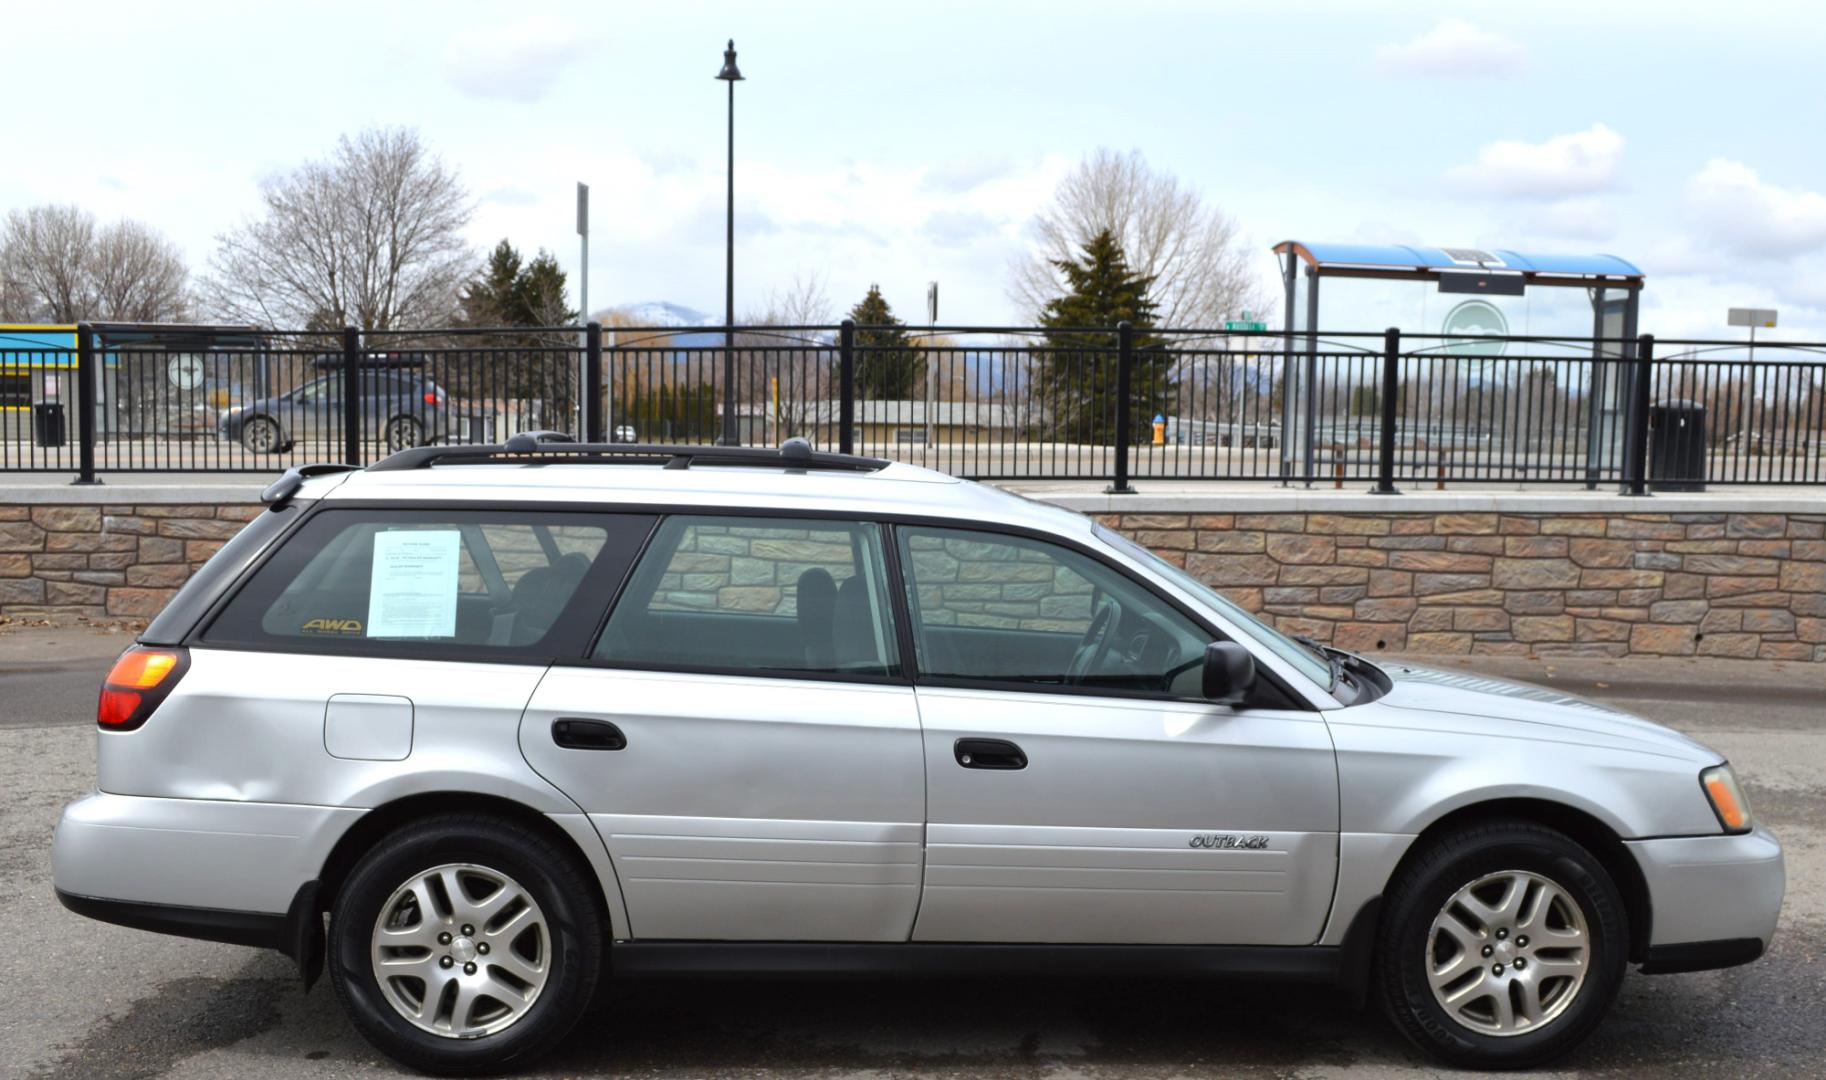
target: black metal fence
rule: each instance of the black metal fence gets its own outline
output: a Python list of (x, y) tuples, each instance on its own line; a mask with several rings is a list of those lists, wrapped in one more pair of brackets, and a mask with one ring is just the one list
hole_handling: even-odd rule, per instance
[(1506, 483), (1659, 486), (1826, 483), (1826, 345), (1691, 341), (1336, 333), (960, 327), (894, 331), (845, 325), (736, 328), (734, 351), (724, 348), (722, 327), (468, 329), (413, 332), (205, 332), (195, 328), (83, 326), (66, 343), (0, 338), (0, 471), (73, 471), (80, 483), (113, 472), (270, 472), (308, 461), (372, 462), (399, 448), (428, 443), (495, 442), (518, 430), (562, 430), (589, 441), (713, 443), (731, 426), (740, 442), (771, 444), (799, 435), (825, 447), (903, 460), (973, 478), (1095, 479), (1127, 492), (1135, 479), (1252, 480), (1312, 486), (1403, 487)]

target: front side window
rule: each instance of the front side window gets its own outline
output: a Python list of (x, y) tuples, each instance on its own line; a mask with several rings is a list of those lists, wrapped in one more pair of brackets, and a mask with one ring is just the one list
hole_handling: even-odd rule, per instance
[(313, 517), (257, 573), (202, 636), (205, 642), (237, 645), (334, 644), (350, 652), (398, 651), (433, 655), (453, 649), (578, 656), (654, 520), (651, 516), (490, 511), (328, 510)]
[(1101, 525), (1096, 525), (1095, 530), (1099, 538), (1112, 547), (1143, 563), (1161, 575), (1204, 601), (1318, 685), (1330, 688), (1334, 683), (1329, 663), (1313, 649), (1299, 643), (1254, 617), (1217, 591), (1184, 570), (1164, 560), (1145, 547)]
[(913, 618), (918, 665), (922, 677), (1048, 687), (1077, 687), (1198, 697), (1201, 693), (1203, 655), (1210, 635), (1147, 589), (1107, 565), (1062, 545), (1022, 537), (962, 530), (902, 526), (897, 533)]
[(595, 658), (640, 666), (889, 677), (899, 671), (880, 530), (875, 524), (804, 519), (674, 516), (662, 523), (614, 610), (595, 651)]

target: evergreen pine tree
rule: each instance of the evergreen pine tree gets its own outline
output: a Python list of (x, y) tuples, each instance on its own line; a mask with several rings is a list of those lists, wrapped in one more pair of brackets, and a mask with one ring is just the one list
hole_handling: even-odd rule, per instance
[(551, 254), (541, 249), (534, 259), (525, 265), (513, 281), (512, 291), (514, 306), (512, 323), (516, 325), (568, 325), (578, 317), (578, 311), (567, 307), (566, 287), (567, 276)]
[(490, 253), (480, 272), (463, 286), (459, 298), (459, 324), (472, 327), (488, 327), (510, 325), (516, 304), (515, 295), (516, 284), (522, 273), (522, 261), (518, 252), (508, 240), (502, 239)]
[(866, 296), (851, 309), (848, 317), (856, 323), (856, 396), (863, 400), (908, 400), (922, 397), (927, 363), (922, 354), (911, 347), (904, 325), (894, 314), (877, 285), (871, 284)]
[[(1035, 378), (1048, 414), (1048, 425), (1055, 440), (1106, 445), (1115, 442), (1118, 408), (1129, 409), (1131, 437), (1137, 441), (1147, 436), (1154, 416), (1167, 412), (1176, 396), (1175, 361), (1146, 330), (1152, 329), (1157, 305), (1148, 294), (1154, 279), (1132, 271), (1114, 234), (1105, 229), (1083, 247), (1081, 258), (1054, 262), (1070, 291), (1047, 303), (1042, 319), (1048, 348), (1041, 355)], [(1119, 403), (1115, 325), (1126, 320), (1134, 329), (1130, 401)]]

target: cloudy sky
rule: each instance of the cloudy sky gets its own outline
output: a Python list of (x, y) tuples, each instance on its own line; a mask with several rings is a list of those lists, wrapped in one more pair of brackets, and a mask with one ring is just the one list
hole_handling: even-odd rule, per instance
[[(1826, 16), (1815, 4), (1637, 2), (1571, 3), (1016, 2), (724, 3), (213, 3), (7, 4), (10, 151), (0, 172), (0, 208), (62, 200), (155, 223), (203, 268), (219, 232), (256, 208), (259, 178), (328, 151), (338, 135), (368, 125), (412, 125), (462, 175), (479, 202), (471, 233), (478, 250), (506, 235), (523, 249), (550, 248), (575, 271), (574, 181), (594, 187), (590, 307), (660, 299), (721, 311), (725, 88), (714, 79), (725, 37), (735, 37), (748, 80), (737, 87), (737, 309), (758, 307), (773, 284), (815, 273), (845, 306), (876, 280), (903, 315), (921, 313), (926, 281), (942, 282), (943, 322), (996, 323), (1016, 317), (1004, 283), (1030, 217), (1068, 167), (1091, 148), (1137, 149), (1236, 217), (1273, 282), (1275, 240), (1430, 243), (1620, 254), (1648, 273), (1644, 327), (1665, 336), (1721, 335), (1727, 305), (1780, 307), (1784, 336), (1826, 336)], [(1340, 293), (1336, 319), (1375, 328), (1400, 318)]]

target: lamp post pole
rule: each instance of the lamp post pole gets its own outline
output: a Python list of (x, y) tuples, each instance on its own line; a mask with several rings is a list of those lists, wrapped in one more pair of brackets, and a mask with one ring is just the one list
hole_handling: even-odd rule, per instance
[(733, 205), (734, 185), (733, 178), (734, 156), (734, 83), (744, 78), (737, 66), (735, 48), (731, 38), (724, 54), (724, 65), (716, 78), (728, 84), (728, 152), (726, 230), (726, 287), (723, 421), (721, 441), (723, 445), (739, 445), (735, 413), (736, 379), (733, 332), (734, 315), (733, 298)]

